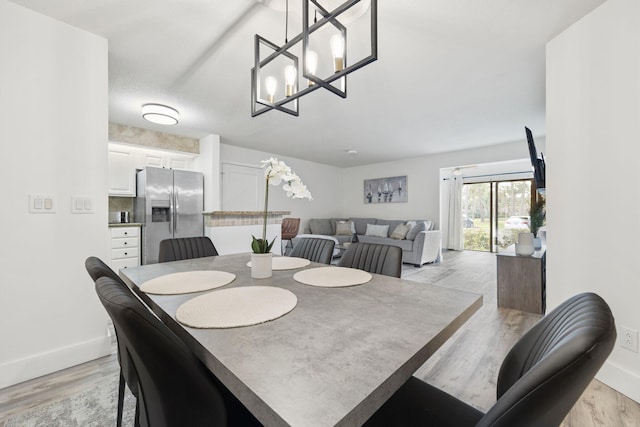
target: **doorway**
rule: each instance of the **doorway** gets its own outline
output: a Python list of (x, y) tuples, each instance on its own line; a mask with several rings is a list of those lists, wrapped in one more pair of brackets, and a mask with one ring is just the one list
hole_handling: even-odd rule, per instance
[(226, 211), (257, 211), (263, 208), (264, 198), (264, 170), (259, 167), (230, 163), (222, 163), (222, 209)]
[(498, 181), (491, 181), (463, 184), (462, 199), (464, 249), (491, 252), (498, 252), (517, 241), (519, 232), (529, 232), (529, 212), (533, 202), (533, 179)]

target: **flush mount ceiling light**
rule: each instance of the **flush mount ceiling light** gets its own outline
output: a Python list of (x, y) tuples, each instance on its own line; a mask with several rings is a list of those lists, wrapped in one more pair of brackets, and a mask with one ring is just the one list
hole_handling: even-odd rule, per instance
[(179, 113), (176, 109), (165, 105), (159, 104), (144, 104), (142, 107), (142, 117), (148, 121), (158, 124), (165, 125), (174, 125), (178, 123)]
[[(302, 32), (288, 41), (288, 0), (286, 6), (285, 45), (279, 46), (256, 34), (254, 46), (254, 66), (251, 71), (251, 113), (253, 117), (274, 109), (296, 116), (300, 115), (297, 99), (321, 87), (341, 97), (346, 99), (346, 75), (361, 68), (377, 59), (377, 0), (371, 0), (369, 9), (370, 17), (369, 33), (370, 49), (363, 58), (350, 64), (347, 61), (347, 52), (350, 45), (347, 38), (347, 28), (344, 24), (345, 19), (358, 3), (366, 0), (347, 0), (330, 12), (322, 6), (318, 0), (303, 0), (302, 21)], [(307, 87), (300, 89), (300, 77), (306, 79)], [(269, 48), (268, 54), (261, 53), (261, 47)], [(302, 67), (298, 67), (301, 57)]]

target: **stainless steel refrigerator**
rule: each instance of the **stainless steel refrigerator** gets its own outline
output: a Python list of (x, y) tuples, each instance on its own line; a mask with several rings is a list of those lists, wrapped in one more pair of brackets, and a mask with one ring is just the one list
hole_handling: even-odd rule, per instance
[(136, 222), (142, 223), (142, 251), (141, 256), (142, 264), (158, 263), (159, 245), (162, 240), (170, 238), (204, 236), (203, 211), (203, 173), (197, 172), (148, 167), (137, 173), (137, 193), (134, 218)]

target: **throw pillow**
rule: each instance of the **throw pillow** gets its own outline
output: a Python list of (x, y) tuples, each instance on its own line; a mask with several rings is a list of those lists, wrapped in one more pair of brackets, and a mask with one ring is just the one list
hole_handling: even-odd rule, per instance
[(309, 227), (311, 231), (311, 234), (326, 235), (331, 235), (331, 225), (328, 219), (309, 219)]
[(344, 221), (338, 221), (340, 222), (336, 222), (336, 231), (335, 235), (352, 235), (353, 233), (353, 225), (351, 221), (346, 222)]
[(367, 227), (365, 235), (368, 236), (377, 237), (381, 237), (386, 238), (388, 235), (388, 230), (389, 226), (387, 225), (381, 225), (367, 224)]
[(401, 224), (397, 226), (396, 227), (390, 237), (393, 239), (401, 240), (405, 238), (411, 227), (405, 224)]
[(419, 232), (426, 231), (426, 225), (424, 221), (420, 221), (409, 231), (406, 237), (407, 240), (415, 240), (416, 237)]

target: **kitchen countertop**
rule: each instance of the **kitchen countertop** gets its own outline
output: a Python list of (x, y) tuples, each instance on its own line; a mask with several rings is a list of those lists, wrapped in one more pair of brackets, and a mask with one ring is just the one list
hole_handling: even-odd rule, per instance
[(109, 223), (109, 227), (140, 227), (143, 225), (140, 223)]

